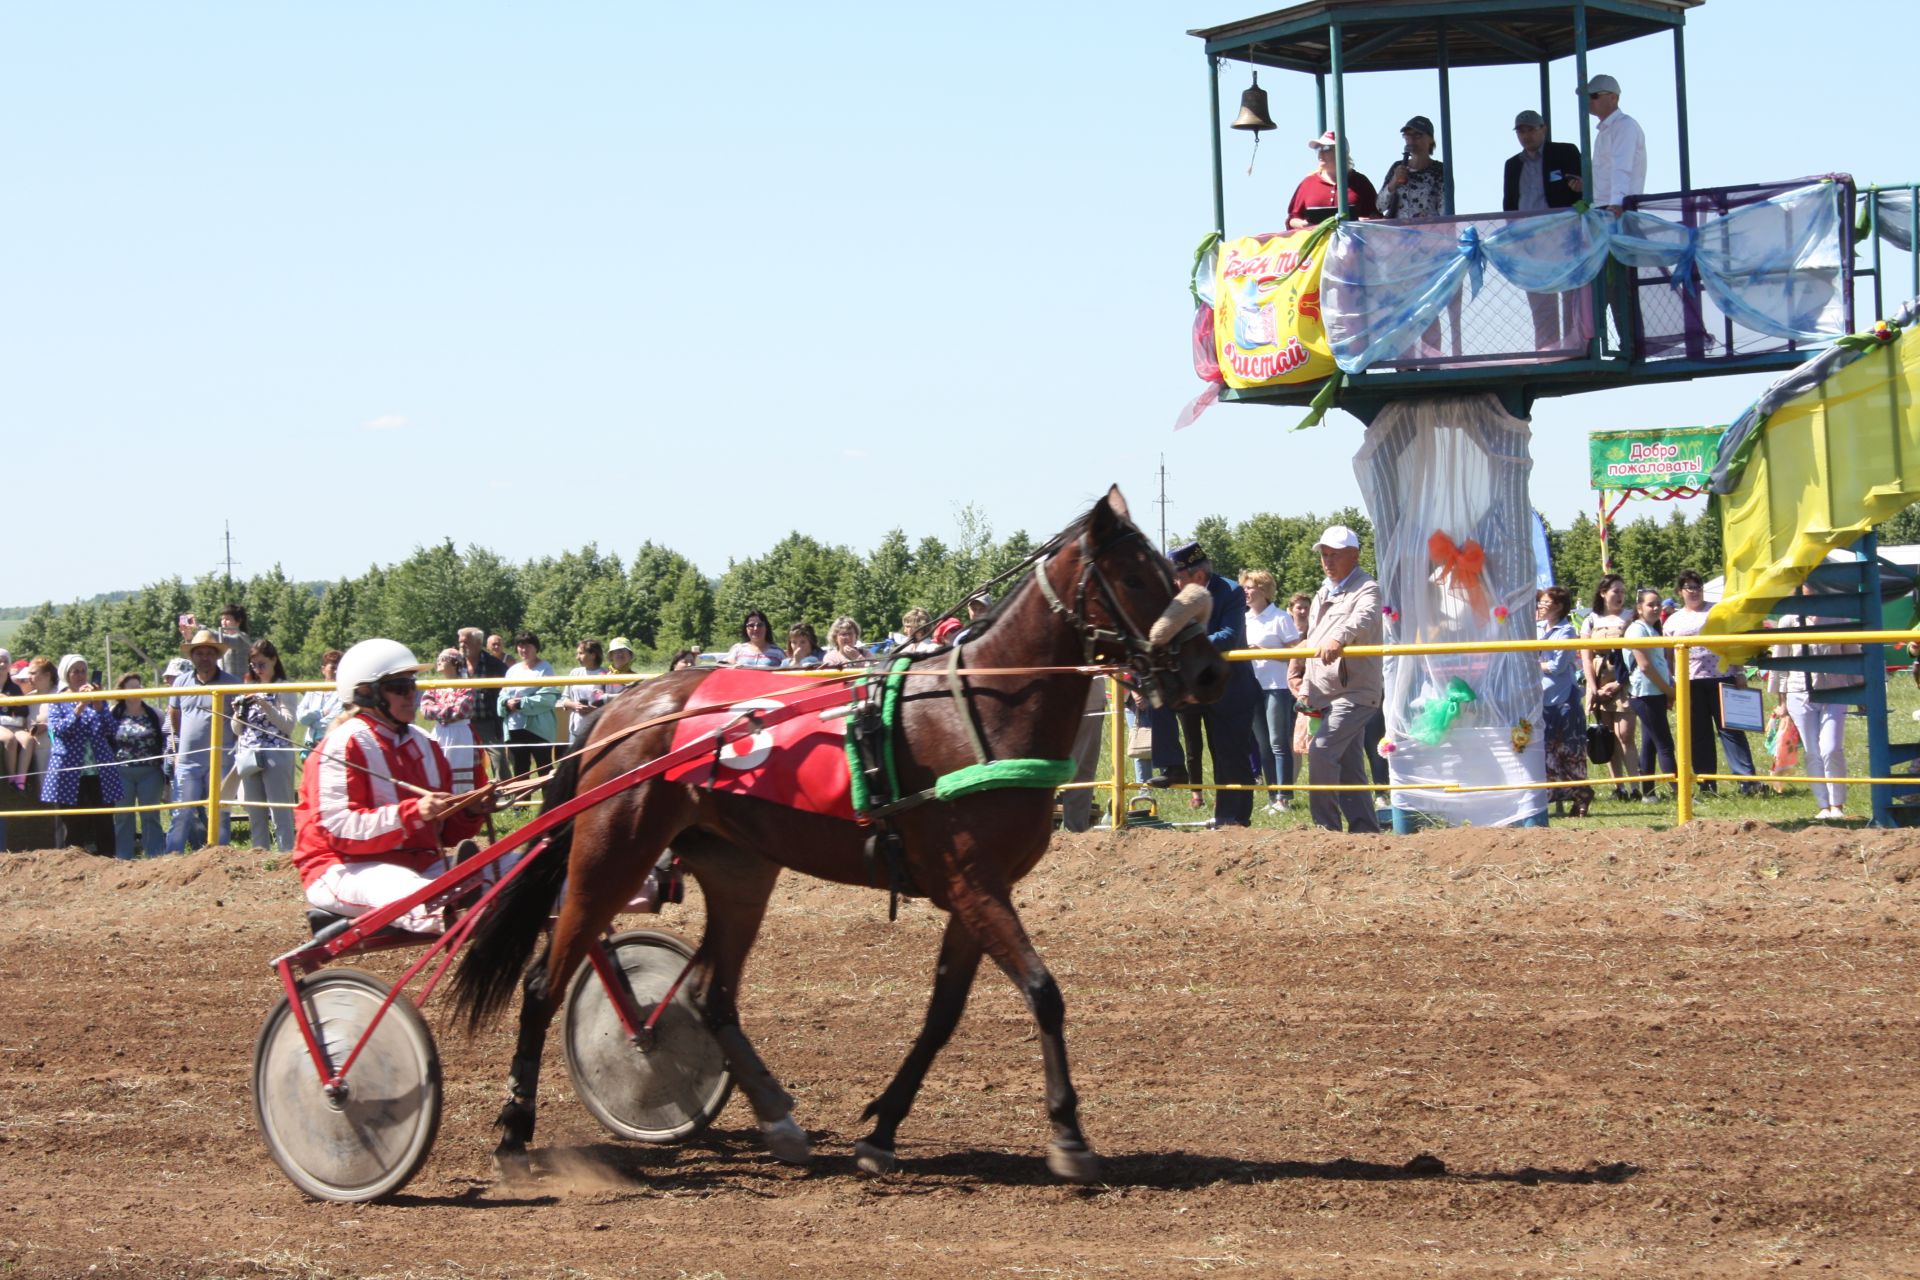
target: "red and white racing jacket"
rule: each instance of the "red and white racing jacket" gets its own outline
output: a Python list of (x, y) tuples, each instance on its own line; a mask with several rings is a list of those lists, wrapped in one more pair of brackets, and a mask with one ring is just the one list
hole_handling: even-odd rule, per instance
[(306, 761), (295, 817), (297, 836), (294, 860), (304, 886), (311, 886), (330, 866), (361, 861), (391, 862), (425, 874), (443, 848), (477, 833), (485, 821), (479, 806), (470, 806), (435, 824), (420, 820), (418, 794), (395, 785), (396, 780), (437, 792), (450, 792), (453, 772), (440, 747), (423, 731), (410, 725), (398, 730), (361, 715), (338, 721)]

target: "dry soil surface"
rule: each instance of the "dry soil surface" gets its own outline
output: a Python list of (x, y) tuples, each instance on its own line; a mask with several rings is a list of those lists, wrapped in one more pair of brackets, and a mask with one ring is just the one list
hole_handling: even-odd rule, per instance
[[(880, 1181), (857, 1175), (850, 1153), (863, 1105), (883, 1086), (920, 1022), (940, 919), (922, 903), (888, 924), (883, 895), (789, 878), (780, 887), (743, 999), (749, 1033), (796, 1097), (819, 1154), (807, 1172), (772, 1163), (737, 1096), (711, 1132), (683, 1148), (644, 1147), (606, 1139), (574, 1099), (550, 1044), (533, 1182), (502, 1185), (487, 1158), (508, 1052), (504, 1028), (473, 1038), (438, 1024), (448, 1103), (433, 1158), (395, 1201), (360, 1207), (307, 1201), (281, 1176), (255, 1132), (248, 1095), (253, 1036), (277, 994), (266, 961), (303, 935), (293, 874), (256, 850), (121, 865), (70, 852), (0, 856), (0, 1276), (766, 1276), (811, 1275), (1749, 1276), (1779, 1268), (1849, 1277), (1920, 1274), (1919, 841), (1905, 833), (1700, 824), (1668, 833), (1452, 831), (1404, 839), (1157, 831), (1063, 837), (1018, 895), (1027, 921), (1062, 984), (1087, 1131), (1107, 1158), (1102, 1186), (1058, 1186), (1045, 1175), (1039, 1050), (1016, 992), (991, 970), (902, 1133), (900, 1172)], [(665, 923), (697, 937), (698, 903), (669, 910)]]

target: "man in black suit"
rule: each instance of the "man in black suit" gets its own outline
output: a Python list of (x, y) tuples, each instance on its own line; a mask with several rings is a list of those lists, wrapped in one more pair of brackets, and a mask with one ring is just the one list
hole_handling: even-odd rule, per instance
[[(1516, 116), (1514, 130), (1523, 150), (1508, 159), (1505, 166), (1503, 210), (1534, 213), (1569, 207), (1578, 200), (1581, 189), (1581, 154), (1574, 144), (1548, 141), (1545, 121), (1537, 111), (1525, 110)], [(1575, 356), (1586, 346), (1590, 329), (1581, 293), (1571, 292), (1560, 294), (1529, 294), (1538, 351)]]

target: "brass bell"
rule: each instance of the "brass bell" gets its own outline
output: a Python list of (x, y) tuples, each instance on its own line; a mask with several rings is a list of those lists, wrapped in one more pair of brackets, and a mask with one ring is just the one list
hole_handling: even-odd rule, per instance
[(1257, 133), (1275, 128), (1274, 122), (1270, 119), (1267, 93), (1258, 87), (1257, 74), (1255, 70), (1252, 87), (1243, 92), (1239, 113), (1231, 125), (1232, 129)]

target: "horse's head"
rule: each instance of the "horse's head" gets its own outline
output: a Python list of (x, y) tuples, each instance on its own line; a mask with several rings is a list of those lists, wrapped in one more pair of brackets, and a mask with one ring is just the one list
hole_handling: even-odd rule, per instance
[(1176, 587), (1168, 562), (1132, 522), (1124, 499), (1116, 485), (1059, 541), (1078, 546), (1080, 565), (1070, 605), (1050, 593), (1055, 610), (1067, 614), (1082, 632), (1087, 660), (1129, 667), (1136, 684), (1156, 707), (1216, 701), (1226, 689), (1230, 670), (1206, 636), (1212, 601), (1203, 586)]

